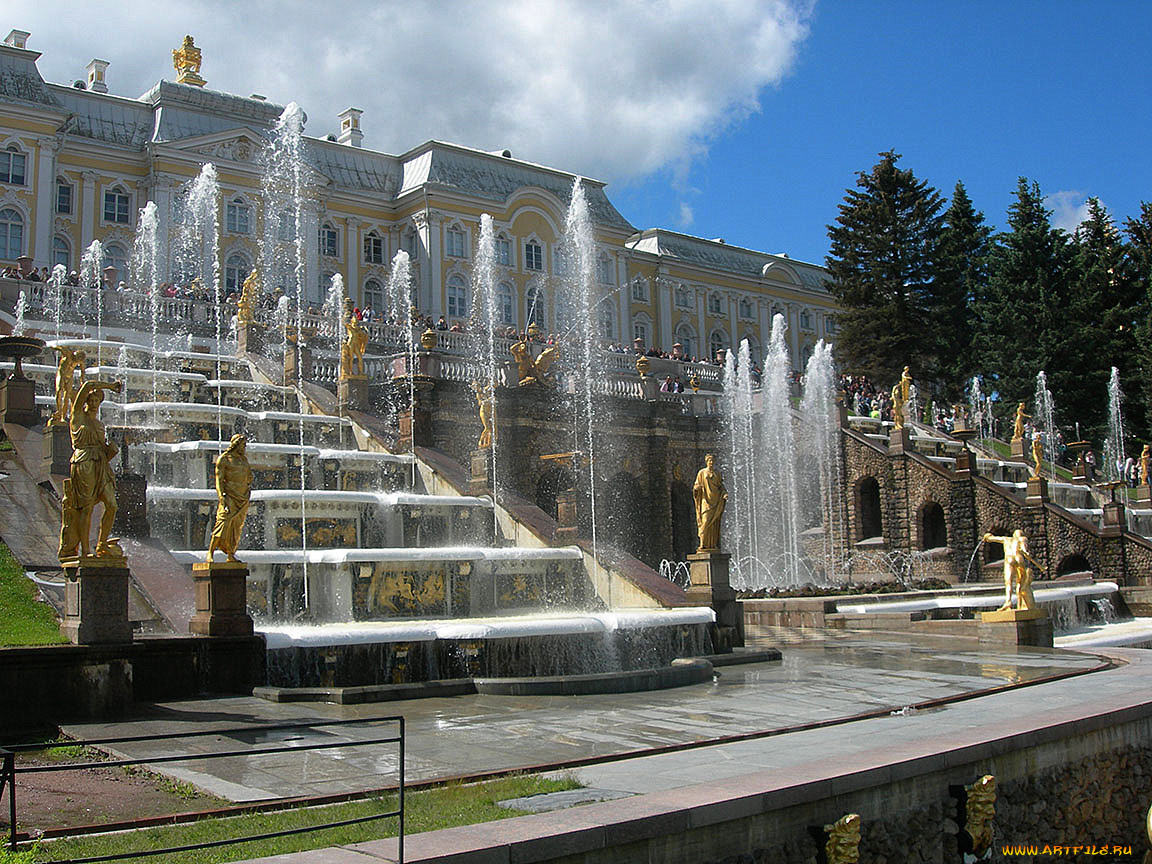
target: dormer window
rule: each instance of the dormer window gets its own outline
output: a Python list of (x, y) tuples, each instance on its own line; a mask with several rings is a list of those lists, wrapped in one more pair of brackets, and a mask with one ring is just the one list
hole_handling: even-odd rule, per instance
[(226, 207), (226, 229), (229, 233), (238, 234), (250, 234), (251, 209), (242, 198), (238, 197), (228, 203)]
[(15, 145), (11, 145), (6, 149), (0, 152), (0, 182), (24, 186), (26, 182), (26, 157)]
[(122, 187), (116, 186), (104, 192), (104, 204), (103, 219), (105, 223), (130, 224), (131, 198)]
[(364, 262), (368, 264), (383, 264), (384, 258), (383, 239), (375, 231), (370, 231), (364, 238)]

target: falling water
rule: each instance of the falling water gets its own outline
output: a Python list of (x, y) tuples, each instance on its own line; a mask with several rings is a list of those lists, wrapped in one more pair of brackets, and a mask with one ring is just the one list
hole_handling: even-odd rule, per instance
[[(97, 349), (96, 366), (102, 365), (101, 357), (102, 351), (102, 323), (103, 289), (101, 285), (101, 269), (104, 258), (103, 246), (99, 240), (93, 240), (82, 256), (80, 278), (81, 285), (93, 289), (93, 293), (96, 299), (97, 321)], [(57, 327), (59, 331), (59, 322)]]
[[(135, 239), (133, 258), (133, 285), (137, 290), (146, 285), (150, 303), (152, 392), (153, 415), (152, 422), (154, 427), (159, 425), (158, 413), (159, 407), (158, 342), (160, 307), (158, 263), (157, 259), (159, 219), (155, 202), (149, 201), (140, 211), (138, 228)], [(152, 457), (154, 471), (158, 454), (153, 450)]]
[(57, 264), (53, 268), (48, 284), (51, 290), (51, 301), (53, 305), (53, 314), (55, 325), (55, 338), (59, 341), (61, 333), (61, 324), (63, 312), (63, 305), (64, 287), (67, 276), (66, 268), (61, 264)]
[[(412, 320), (411, 283), (411, 268), (408, 252), (399, 249), (392, 260), (388, 282), (387, 291), (392, 313), (397, 326), (403, 330), (407, 352), (408, 393), (410, 446), (413, 453), (415, 452), (415, 393), (416, 355), (416, 323)], [(415, 487), (416, 463), (412, 460), (410, 486)]]
[(24, 334), (25, 328), (26, 307), (27, 301), (25, 292), (22, 287), (18, 296), (15, 311), (15, 321), (13, 329), (13, 335), (20, 336)]
[[(1051, 476), (1055, 480), (1055, 457), (1054, 446), (1055, 438), (1054, 405), (1051, 392), (1047, 388), (1047, 380), (1045, 371), (1041, 370), (1037, 375), (1034, 399), (1037, 429), (1043, 432), (1043, 458), (1048, 460), (1051, 470)], [(1039, 466), (1037, 471), (1039, 475)]]
[[(491, 216), (486, 213), (481, 215), (481, 225), (475, 266), (473, 276), (473, 319), (484, 323), (484, 341), (480, 347), (486, 373), (486, 389), (482, 395), (490, 402), (492, 492), (494, 504), (498, 501), (498, 450), (497, 401), (498, 363), (496, 347), (497, 341), (496, 332), (500, 322), (496, 289), (496, 247), (493, 221)], [(495, 539), (499, 534), (497, 510), (493, 507), (493, 533)]]
[(783, 315), (774, 316), (765, 366), (761, 439), (761, 452), (765, 465), (764, 499), (767, 506), (765, 513), (770, 537), (766, 551), (774, 550), (776, 559), (773, 575), (788, 585), (798, 585), (801, 581), (799, 569), (799, 534), (800, 518), (797, 495), (795, 456), (790, 397), (791, 361), (785, 340), (786, 324)]
[[(342, 361), (344, 336), (344, 311), (346, 294), (344, 280), (342, 274), (336, 272), (331, 278), (321, 310), (322, 319), (330, 329), (331, 341), (337, 351), (337, 382), (340, 376), (340, 365)], [(341, 389), (337, 385), (338, 414), (343, 415), (343, 404), (340, 400)], [(343, 445), (343, 426), (339, 430), (341, 445)]]
[(748, 442), (742, 433), (744, 424), (739, 404), (740, 385), (737, 373), (737, 361), (735, 352), (728, 352), (725, 359), (721, 403), (722, 431), (727, 451), (727, 473), (731, 478), (728, 504), (726, 510), (730, 512), (729, 518), (721, 523), (725, 547), (732, 550), (735, 560), (732, 576), (734, 584), (741, 588), (744, 571), (742, 564), (746, 559), (752, 545), (749, 541), (748, 534), (751, 528), (751, 521), (745, 517), (750, 501), (748, 488), (749, 474), (746, 469)]
[(1120, 377), (1118, 368), (1113, 365), (1108, 385), (1108, 436), (1104, 449), (1105, 468), (1109, 480), (1123, 480), (1123, 464), (1125, 460), (1124, 433), (1121, 407), (1123, 399), (1123, 394), (1120, 387)]
[(980, 376), (973, 376), (969, 388), (969, 401), (972, 419), (979, 437), (983, 439), (991, 435), (985, 435), (984, 410), (984, 404)]
[(805, 529), (823, 525), (824, 559), (827, 567), (825, 578), (837, 582), (847, 570), (847, 526), (841, 497), (840, 431), (836, 403), (837, 383), (831, 345), (819, 340), (806, 368), (806, 385), (801, 402), (802, 424), (798, 442), (799, 470), (803, 478), (800, 503)]
[[(596, 483), (595, 444), (596, 422), (593, 405), (593, 365), (597, 355), (594, 318), (594, 310), (598, 302), (595, 296), (595, 241), (592, 223), (581, 179), (577, 177), (573, 184), (562, 244), (568, 265), (568, 308), (573, 313), (572, 332), (577, 338), (577, 346), (580, 353), (574, 400), (583, 397), (583, 415), (577, 424), (575, 450), (579, 450), (582, 436), (588, 465), (590, 516), (593, 561), (598, 559)], [(558, 310), (562, 306), (558, 297)], [(607, 598), (610, 607), (612, 597)]]

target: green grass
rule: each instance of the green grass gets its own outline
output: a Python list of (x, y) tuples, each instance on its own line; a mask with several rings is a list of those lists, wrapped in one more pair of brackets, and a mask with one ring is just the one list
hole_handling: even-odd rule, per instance
[[(147, 828), (128, 832), (45, 841), (31, 849), (32, 858), (10, 860), (0, 855), (0, 864), (30, 864), (82, 857), (132, 852), (210, 841), (319, 824), (390, 811), (398, 807), (395, 794), (378, 798), (319, 807), (260, 813), (224, 818), (209, 818), (194, 823)], [(441, 786), (406, 794), (406, 835), (457, 826), (497, 820), (525, 814), (496, 806), (496, 801), (576, 788), (582, 785), (573, 779), (552, 780), (537, 776), (514, 776), (478, 784)], [(224, 847), (163, 856), (133, 857), (127, 861), (163, 861), (167, 864), (212, 864), (378, 839), (396, 835), (398, 820), (394, 817), (342, 828), (328, 829), (255, 843), (239, 843)]]
[(61, 644), (67, 641), (60, 633), (59, 624), (51, 607), (47, 604), (37, 600), (37, 590), (34, 584), (27, 578), (7, 547), (0, 543), (0, 646)]

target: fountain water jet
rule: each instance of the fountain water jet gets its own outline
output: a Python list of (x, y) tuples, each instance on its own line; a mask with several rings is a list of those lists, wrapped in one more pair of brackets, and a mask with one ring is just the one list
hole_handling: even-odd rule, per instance
[[(1048, 389), (1046, 373), (1042, 369), (1037, 375), (1035, 392), (1034, 396), (1037, 426), (1043, 433), (1043, 457), (1049, 462), (1051, 478), (1055, 481), (1055, 437), (1054, 404), (1052, 394)], [(1037, 474), (1040, 475), (1040, 466), (1037, 466)]]
[(1114, 481), (1123, 480), (1123, 465), (1125, 457), (1124, 431), (1122, 413), (1123, 394), (1120, 385), (1120, 376), (1118, 367), (1112, 366), (1108, 387), (1108, 435), (1104, 449), (1105, 470), (1107, 479)]

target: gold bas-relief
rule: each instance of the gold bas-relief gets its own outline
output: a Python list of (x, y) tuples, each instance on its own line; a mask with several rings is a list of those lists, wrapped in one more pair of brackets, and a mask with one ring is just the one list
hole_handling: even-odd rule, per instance
[(720, 473), (714, 468), (715, 458), (714, 454), (707, 454), (705, 458), (706, 466), (698, 471), (693, 486), (693, 495), (699, 542), (698, 552), (720, 549), (720, 524), (728, 496)]
[(993, 822), (995, 814), (996, 790), (996, 781), (994, 775), (985, 775), (977, 781), (964, 787), (966, 792), (965, 807), (965, 830), (971, 839), (973, 854), (978, 858), (982, 857), (991, 846), (993, 839)]
[(823, 826), (828, 835), (825, 847), (825, 853), (828, 864), (856, 864), (859, 860), (859, 847), (861, 840), (860, 816), (856, 814), (846, 814), (834, 823)]
[(247, 437), (238, 433), (232, 437), (229, 445), (216, 460), (215, 474), (218, 503), (215, 520), (207, 552), (207, 562), (212, 563), (215, 550), (225, 552), (228, 562), (237, 562), (236, 552), (238, 548), (249, 506), (252, 481), (252, 472), (246, 456)]
[(62, 508), (60, 544), (58, 554), (61, 560), (92, 557), (90, 536), (93, 511), (96, 504), (103, 504), (94, 556), (100, 558), (123, 558), (123, 552), (116, 539), (109, 536), (117, 508), (115, 482), (110, 460), (117, 454), (117, 447), (107, 441), (105, 427), (99, 419), (99, 410), (106, 390), (121, 392), (122, 383), (87, 380), (80, 387), (71, 403), (69, 429), (73, 450)]

